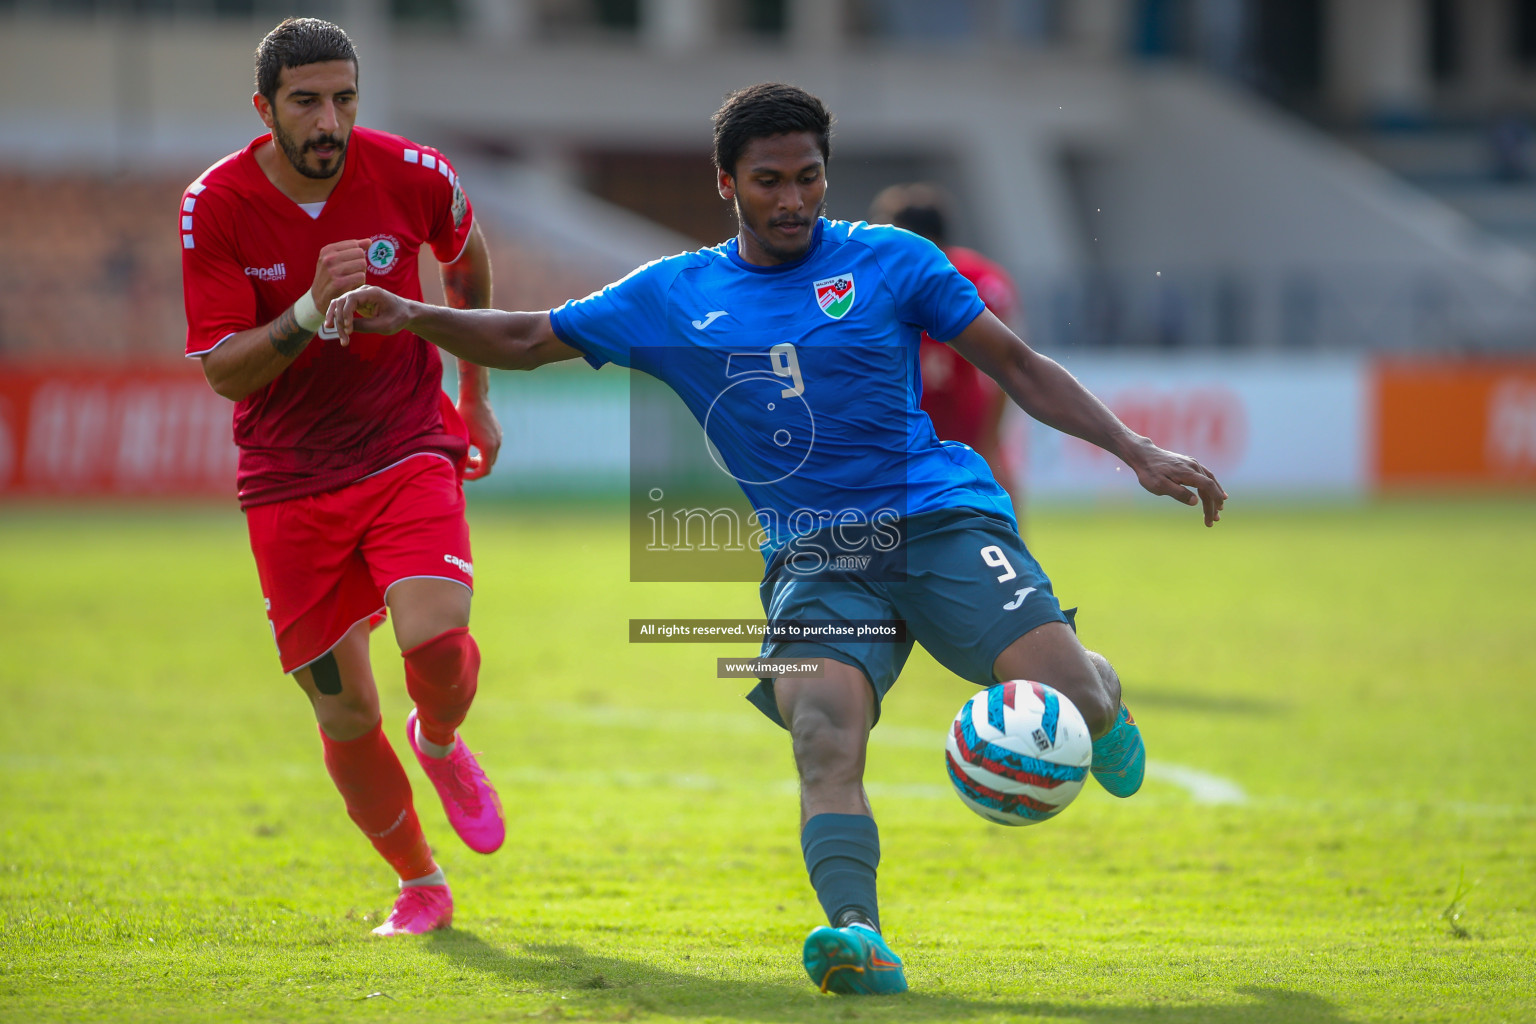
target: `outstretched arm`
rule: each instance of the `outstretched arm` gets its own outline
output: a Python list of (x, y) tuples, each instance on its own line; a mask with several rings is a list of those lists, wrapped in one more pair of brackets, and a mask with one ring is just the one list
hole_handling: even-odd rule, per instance
[(990, 312), (983, 312), (950, 344), (966, 358), (997, 381), (1005, 391), (1026, 413), (1047, 425), (1087, 441), (1117, 456), (1135, 472), (1144, 489), (1192, 505), (1202, 505), (1207, 527), (1218, 521), (1227, 495), (1212, 473), (1191, 457), (1167, 451), (1130, 429), (1058, 363), (1032, 350)]
[(489, 309), (458, 310), (404, 299), (377, 286), (365, 286), (345, 293), (330, 304), (325, 323), (337, 330), (341, 345), (347, 345), (353, 332), (392, 334), (406, 329), (461, 359), (486, 367), (529, 371), (543, 364), (580, 357), (581, 353), (558, 339), (548, 312), (512, 312)]

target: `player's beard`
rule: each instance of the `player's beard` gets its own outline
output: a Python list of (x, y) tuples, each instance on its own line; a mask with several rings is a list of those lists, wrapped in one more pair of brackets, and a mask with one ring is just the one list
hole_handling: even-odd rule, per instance
[[(348, 139), (328, 134), (300, 142), (284, 129), (274, 115), (272, 130), (273, 138), (281, 148), (292, 166), (302, 175), (314, 179), (327, 179), (334, 176), (343, 165)], [(336, 155), (317, 168), (311, 168), (305, 160), (309, 151), (320, 145), (330, 145), (336, 147)]]
[[(756, 240), (759, 246), (767, 255), (781, 262), (788, 262), (802, 257), (808, 250), (814, 235), (814, 225), (824, 213), (827, 201), (825, 195), (814, 212), (806, 217), (784, 218), (770, 218), (761, 225), (752, 222), (746, 215), (739, 196), (733, 201), (739, 224), (745, 227)], [(798, 248), (790, 250), (773, 245), (765, 237), (768, 230), (789, 220), (793, 220), (805, 224), (807, 228), (802, 243)]]

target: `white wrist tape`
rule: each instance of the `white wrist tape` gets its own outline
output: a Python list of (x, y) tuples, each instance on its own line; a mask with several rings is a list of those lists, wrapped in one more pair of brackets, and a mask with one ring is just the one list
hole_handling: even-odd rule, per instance
[(312, 295), (312, 290), (307, 292), (297, 300), (292, 308), (297, 323), (305, 330), (311, 332), (316, 332), (323, 326), (325, 318), (325, 312), (319, 308)]

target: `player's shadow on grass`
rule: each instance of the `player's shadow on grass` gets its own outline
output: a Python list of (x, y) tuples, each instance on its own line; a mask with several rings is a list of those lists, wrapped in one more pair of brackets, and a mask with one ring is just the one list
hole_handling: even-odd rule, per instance
[(572, 945), (527, 943), (510, 950), (494, 947), (470, 932), (456, 929), (433, 934), (423, 948), (467, 968), (496, 977), (513, 992), (551, 1000), (541, 1015), (553, 1018), (625, 1020), (652, 1014), (692, 1017), (744, 1017), (756, 1020), (842, 1020), (852, 1016), (870, 1019), (953, 1021), (1007, 1015), (1120, 1024), (1152, 1018), (1163, 1024), (1344, 1024), (1345, 1019), (1328, 1001), (1309, 993), (1250, 986), (1235, 990), (1252, 1001), (1234, 1005), (1190, 1005), (1102, 1006), (1051, 1000), (1025, 1002), (971, 998), (919, 991), (892, 998), (823, 997), (801, 975), (781, 981), (737, 981), (710, 976), (711, 964), (701, 959), (699, 973), (686, 973), (637, 961), (592, 954)]
[(1286, 714), (1291, 708), (1281, 700), (1250, 697), (1206, 694), (1139, 686), (1127, 694), (1127, 703), (1134, 701), (1136, 709), (1144, 708), (1219, 715), (1266, 717)]

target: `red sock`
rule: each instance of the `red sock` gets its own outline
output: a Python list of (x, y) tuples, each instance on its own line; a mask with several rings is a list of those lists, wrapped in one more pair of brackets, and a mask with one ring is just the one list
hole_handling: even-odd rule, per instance
[(466, 716), (476, 692), (480, 657), (479, 649), (466, 626), (449, 630), (403, 653), (407, 690), (416, 704), (421, 734), (429, 742), (443, 746), (453, 745), (455, 732)]
[(384, 733), (380, 722), (362, 736), (348, 741), (333, 740), (321, 730), (326, 767), (343, 799), (349, 816), (403, 880), (417, 879), (436, 871), (437, 867), (424, 837), (413, 805), (411, 788), (407, 777)]

